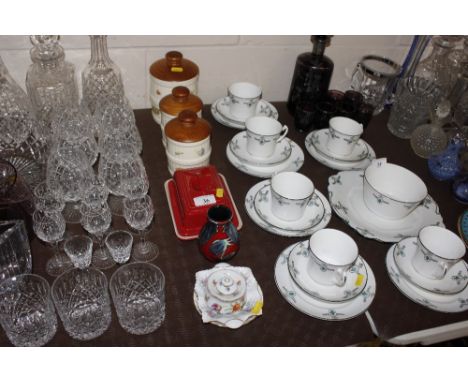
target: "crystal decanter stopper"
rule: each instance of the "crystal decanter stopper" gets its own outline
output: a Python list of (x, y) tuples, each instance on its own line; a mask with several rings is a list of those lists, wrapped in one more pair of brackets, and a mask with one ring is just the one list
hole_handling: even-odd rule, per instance
[(55, 113), (59, 114), (62, 109), (69, 107), (76, 107), (78, 104), (78, 92), (75, 77), (75, 70), (74, 65), (65, 61), (65, 56), (63, 48), (59, 43), (59, 36), (55, 35), (35, 35), (30, 37), (33, 47), (29, 53), (33, 62), (28, 71), (26, 78), (26, 85), (29, 96), (37, 117), (42, 123), (44, 130), (40, 133), (44, 139), (49, 140), (52, 134), (51, 127), (51, 122), (55, 117)]
[(100, 103), (102, 99), (115, 98), (124, 98), (124, 90), (121, 73), (117, 65), (110, 59), (107, 46), (107, 36), (90, 36), (91, 44), (91, 58), (87, 66), (82, 73), (83, 97), (83, 101), (93, 115), (97, 107)]

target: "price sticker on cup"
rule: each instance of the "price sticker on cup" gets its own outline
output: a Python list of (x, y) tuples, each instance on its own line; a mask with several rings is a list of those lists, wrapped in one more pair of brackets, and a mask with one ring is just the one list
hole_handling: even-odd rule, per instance
[(210, 195), (204, 195), (193, 198), (194, 203), (196, 207), (200, 207), (213, 204), (216, 204), (216, 199), (214, 195), (212, 194), (208, 194)]

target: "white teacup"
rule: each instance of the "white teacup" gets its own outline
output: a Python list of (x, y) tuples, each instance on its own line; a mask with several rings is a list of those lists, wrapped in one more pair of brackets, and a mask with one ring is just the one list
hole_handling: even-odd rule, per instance
[(327, 143), (327, 149), (336, 155), (344, 157), (350, 155), (363, 132), (363, 126), (354, 120), (346, 117), (332, 117), (329, 122), (329, 137)]
[(465, 255), (465, 246), (463, 241), (454, 233), (444, 228), (436, 226), (426, 226), (419, 231), (418, 238), (418, 249), (412, 260), (412, 264), (416, 272), (430, 279), (436, 280), (440, 280), (444, 278), (448, 270), (459, 261)]
[(273, 176), (271, 180), (271, 192), (272, 196), (271, 205), (271, 210), (274, 215), (280, 219), (287, 221), (295, 221), (301, 218), (305, 211), (306, 207), (313, 195), (315, 188), (311, 180), (302, 174), (295, 172), (283, 172)]
[(356, 243), (350, 236), (339, 230), (326, 228), (316, 232), (309, 238), (309, 249), (311, 254), (307, 270), (310, 277), (320, 284), (327, 285), (334, 285), (341, 287), (346, 283), (347, 273), (355, 263), (358, 257), (358, 248)]
[(288, 134), (288, 127), (283, 125), (279, 122), (276, 119), (264, 116), (255, 116), (247, 119), (245, 123), (246, 128), (247, 140), (246, 146), (248, 153), (254, 157), (263, 158), (271, 157), (275, 151), (276, 145)]
[(255, 115), (257, 105), (262, 96), (262, 90), (260, 86), (246, 82), (238, 82), (231, 85), (228, 89), (228, 94), (230, 101), (229, 109), (231, 114), (236, 117), (244, 120), (251, 116)]

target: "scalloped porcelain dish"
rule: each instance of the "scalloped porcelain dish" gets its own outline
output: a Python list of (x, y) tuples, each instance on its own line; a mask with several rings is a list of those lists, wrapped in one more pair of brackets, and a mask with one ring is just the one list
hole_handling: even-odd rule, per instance
[(385, 219), (375, 214), (367, 208), (364, 202), (363, 195), (363, 170), (355, 171), (343, 171), (329, 177), (328, 186), (328, 191), (330, 203), (335, 213), (346, 223), (364, 237), (385, 242), (397, 242), (409, 236), (416, 236), (421, 228), (427, 225), (436, 225), (444, 227), (442, 216), (440, 214), (438, 206), (432, 197), (428, 195), (421, 205), (404, 218), (396, 220)]
[(278, 235), (288, 237), (301, 237), (308, 236), (318, 230), (326, 227), (330, 221), (331, 217), (331, 208), (325, 196), (316, 189), (315, 193), (319, 199), (324, 209), (324, 213), (322, 218), (311, 226), (305, 229), (293, 230), (288, 229), (290, 222), (284, 222), (283, 228), (276, 227), (266, 221), (259, 215), (255, 206), (255, 200), (259, 191), (266, 187), (270, 187), (270, 180), (268, 179), (260, 182), (253, 186), (247, 193), (245, 200), (245, 206), (247, 213), (254, 222), (260, 227), (266, 231)]
[(283, 298), (296, 309), (309, 316), (323, 320), (332, 321), (339, 321), (351, 319), (367, 311), (374, 299), (376, 291), (376, 279), (369, 265), (363, 258), (363, 262), (367, 270), (368, 276), (367, 284), (364, 290), (354, 298), (343, 302), (328, 302), (320, 300), (311, 296), (297, 286), (291, 277), (288, 267), (288, 259), (291, 251), (300, 243), (296, 243), (283, 250), (276, 260), (274, 274), (276, 285)]
[[(250, 268), (246, 267), (234, 267), (226, 263), (218, 263), (213, 268), (197, 272), (195, 276), (194, 299), (194, 303), (197, 310), (200, 314), (204, 323), (210, 323), (219, 326), (236, 329), (252, 321), (253, 319), (262, 314), (263, 300), (263, 294)], [(223, 283), (225, 274), (228, 274), (229, 283)], [(234, 289), (229, 289), (235, 284), (237, 284)], [(230, 281), (235, 281), (233, 285)]]

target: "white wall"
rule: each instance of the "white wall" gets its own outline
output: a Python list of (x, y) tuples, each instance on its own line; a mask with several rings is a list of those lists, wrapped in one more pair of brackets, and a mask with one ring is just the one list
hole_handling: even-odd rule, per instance
[[(233, 82), (243, 80), (254, 82), (262, 86), (264, 98), (270, 101), (284, 101), (287, 97), (297, 55), (303, 52), (311, 50), (310, 36), (231, 36), (108, 36), (108, 44), (111, 58), (118, 64), (122, 71), (126, 92), (134, 109), (150, 107), (148, 95), (149, 87), (149, 76), (148, 69), (152, 62), (163, 57), (168, 50), (179, 50), (188, 58), (196, 62), (200, 68), (199, 95), (207, 105), (225, 94), (227, 86)], [(348, 88), (350, 75), (361, 56), (372, 53), (386, 56), (401, 64), (412, 40), (412, 36), (334, 36), (326, 54), (334, 61), (335, 65), (331, 88), (344, 90)], [(31, 45), (27, 36), (0, 36), (0, 54), (13, 77), (24, 87), (26, 71), (31, 62), (29, 52)], [(62, 36), (62, 43), (65, 49), (66, 59), (75, 64), (81, 86), (81, 72), (90, 59), (90, 45), (88, 36)]]

